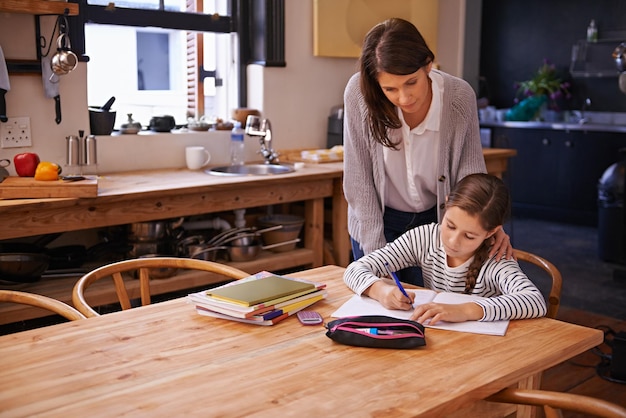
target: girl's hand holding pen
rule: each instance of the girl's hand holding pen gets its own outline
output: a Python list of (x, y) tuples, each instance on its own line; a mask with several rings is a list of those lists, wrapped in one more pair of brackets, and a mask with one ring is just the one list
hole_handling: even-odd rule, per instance
[(386, 283), (383, 281), (378, 281), (373, 284), (364, 293), (381, 303), (386, 309), (408, 310), (412, 310), (413, 308), (412, 304), (415, 296), (413, 292), (408, 292), (409, 299), (403, 294), (397, 286)]

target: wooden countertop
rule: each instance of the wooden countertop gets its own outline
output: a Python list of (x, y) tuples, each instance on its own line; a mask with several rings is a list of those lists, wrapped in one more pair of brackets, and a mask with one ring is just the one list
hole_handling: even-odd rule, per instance
[[(132, 201), (139, 195), (145, 196), (151, 194), (163, 196), (207, 190), (232, 189), (234, 186), (244, 184), (248, 185), (252, 184), (265, 186), (292, 183), (294, 179), (303, 180), (310, 178), (336, 178), (341, 176), (343, 172), (343, 162), (331, 162), (333, 163), (305, 164), (303, 168), (293, 173), (270, 176), (221, 176), (209, 175), (201, 171), (192, 171), (185, 169), (178, 169), (133, 171), (99, 175), (98, 196), (92, 199), (103, 200)], [(0, 215), (15, 209), (22, 210), (29, 207), (45, 208), (51, 206), (70, 206), (76, 204), (77, 200), (89, 201), (93, 198), (48, 198), (44, 199), (0, 199)], [(504, 160), (517, 154), (515, 149), (484, 148), (483, 152), (486, 161)]]
[(3, 228), (0, 232), (0, 239), (16, 238), (55, 232), (61, 232), (198, 214), (308, 200), (320, 197), (327, 197), (333, 194), (333, 182), (342, 179), (343, 167), (341, 163), (326, 164), (308, 164), (293, 173), (265, 176), (217, 176), (185, 169), (136, 171), (101, 175), (98, 180), (98, 197), (92, 198), (0, 199), (0, 215), (3, 219)]

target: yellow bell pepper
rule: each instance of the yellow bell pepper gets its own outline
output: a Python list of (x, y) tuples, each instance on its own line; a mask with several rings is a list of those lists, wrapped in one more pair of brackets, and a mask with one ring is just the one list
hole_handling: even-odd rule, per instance
[(45, 162), (40, 162), (37, 166), (34, 178), (36, 180), (40, 180), (49, 181), (58, 180), (61, 169), (57, 164), (51, 162), (47, 162), (43, 161)]

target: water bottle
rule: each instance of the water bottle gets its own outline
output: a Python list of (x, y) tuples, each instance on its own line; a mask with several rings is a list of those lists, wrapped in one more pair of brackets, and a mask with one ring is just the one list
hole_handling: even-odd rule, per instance
[(244, 129), (242, 129), (241, 122), (236, 121), (232, 130), (231, 134), (230, 149), (231, 161), (231, 165), (243, 165), (244, 161)]

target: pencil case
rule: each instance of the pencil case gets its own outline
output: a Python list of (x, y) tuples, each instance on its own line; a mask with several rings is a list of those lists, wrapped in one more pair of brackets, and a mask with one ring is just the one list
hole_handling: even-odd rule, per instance
[(325, 325), (327, 329), (326, 336), (338, 343), (353, 346), (375, 348), (408, 349), (426, 345), (423, 325), (415, 321), (376, 315), (358, 316), (341, 318), (330, 322)]

